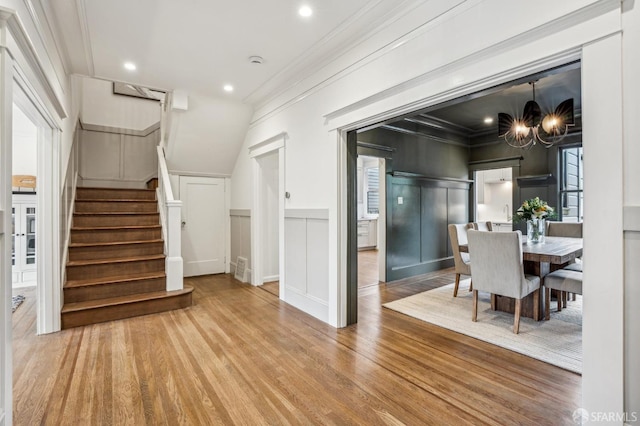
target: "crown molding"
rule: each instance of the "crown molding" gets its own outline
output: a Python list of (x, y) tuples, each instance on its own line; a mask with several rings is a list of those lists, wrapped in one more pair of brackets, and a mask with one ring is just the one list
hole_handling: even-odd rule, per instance
[[(52, 36), (52, 40), (57, 53), (61, 60), (61, 61), (66, 76), (70, 74), (71, 66), (70, 54), (62, 36), (58, 25), (53, 17), (54, 13), (51, 7), (51, 3), (48, 1), (42, 2), (42, 0), (37, 0), (43, 10), (43, 18)], [(25, 2), (30, 2), (30, 0), (24, 0)]]
[[(561, 31), (597, 17), (619, 6), (619, 0), (601, 0), (565, 15), (555, 20), (531, 29), (511, 38), (492, 45), (447, 64), (441, 66), (420, 75), (414, 78), (383, 90), (375, 94), (324, 115), (325, 120), (329, 121), (377, 102), (388, 98), (420, 85), (439, 76), (446, 75), (461, 67), (470, 66), (474, 63), (503, 52), (508, 51), (527, 44), (532, 40), (536, 40), (547, 34)], [(579, 58), (579, 53), (572, 51), (570, 52), (562, 52), (554, 57), (552, 62), (556, 62), (560, 65)], [(430, 102), (418, 102), (414, 109), (434, 104)], [(463, 86), (459, 91), (464, 93)], [(525, 65), (526, 69), (531, 65)]]
[(2, 37), (0, 44), (0, 48), (5, 49), (14, 61), (16, 66), (24, 71), (24, 68), (28, 68), (34, 73), (35, 77), (44, 90), (48, 100), (58, 115), (61, 119), (66, 118), (68, 115), (55, 87), (50, 78), (45, 72), (42, 61), (34, 45), (17, 13), (13, 10), (2, 7), (0, 7), (0, 20), (9, 32), (16, 45), (13, 47), (7, 37)]
[[(365, 14), (373, 9), (383, 1), (379, 0), (342, 24), (310, 49), (308, 54), (302, 56), (262, 85), (259, 89), (248, 96), (242, 101), (255, 104), (255, 110), (259, 110), (265, 107), (286, 91), (301, 84), (320, 69), (325, 68), (330, 64), (341, 58), (347, 57), (354, 48), (377, 36), (381, 30), (390, 26), (422, 4), (425, 0), (405, 0), (401, 2), (389, 12), (382, 15), (370, 24), (371, 29), (352, 41), (317, 56), (311, 60), (314, 54), (338, 34), (344, 31)], [(319, 90), (326, 86), (325, 82), (331, 83), (332, 79), (345, 70), (341, 69), (317, 85), (314, 91)], [(358, 61), (367, 63), (374, 60), (379, 56), (376, 50)], [(302, 100), (307, 95), (303, 95), (297, 100)], [(461, 3), (465, 0), (458, 0), (457, 3)], [(384, 46), (395, 48), (400, 46)]]
[(86, 7), (85, 0), (76, 0), (76, 8), (79, 21), (80, 29), (86, 64), (89, 72), (89, 76), (93, 77), (95, 74), (94, 58), (91, 41), (90, 33), (86, 11)]
[(357, 45), (377, 34), (380, 29), (390, 25), (409, 10), (425, 0), (403, 0), (390, 12), (384, 14), (371, 24), (372, 30), (367, 31), (364, 35), (358, 37), (350, 43), (343, 44), (336, 48), (330, 48), (321, 54), (317, 53), (325, 48), (332, 40), (352, 27), (364, 16), (375, 11), (373, 10), (386, 0), (377, 0), (368, 3), (357, 12), (344, 21), (312, 46), (304, 53), (291, 62), (267, 81), (243, 99), (245, 103), (255, 104), (259, 108), (263, 107), (271, 100), (291, 87), (300, 83), (324, 66), (334, 58), (339, 57)]
[[(43, 12), (41, 15), (45, 17), (44, 21), (40, 19), (40, 16), (37, 12), (34, 3), (30, 0), (23, 0), (24, 5), (28, 11), (31, 18), (35, 25), (36, 32), (41, 43), (45, 49), (45, 53), (53, 67), (54, 62), (47, 47), (48, 45), (46, 41), (49, 37), (45, 37), (43, 30), (44, 28), (48, 29), (55, 48), (59, 58), (63, 58), (60, 52), (59, 46), (54, 37), (42, 3), (38, 0), (36, 0), (38, 5)], [(64, 86), (60, 80), (58, 73), (55, 73), (58, 84), (62, 91), (62, 93), (66, 93)], [(61, 61), (64, 74), (68, 74), (66, 65), (63, 60)]]

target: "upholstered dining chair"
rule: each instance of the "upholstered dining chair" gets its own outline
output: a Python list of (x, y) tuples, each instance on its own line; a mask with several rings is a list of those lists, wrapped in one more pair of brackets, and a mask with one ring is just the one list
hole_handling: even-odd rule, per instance
[[(546, 221), (546, 235), (551, 236), (575, 238), (583, 238), (583, 222), (566, 222)], [(582, 259), (578, 259), (578, 261), (567, 265), (564, 269), (582, 273), (583, 271), (583, 266)], [(572, 294), (572, 299), (575, 300), (575, 293), (569, 292), (563, 290), (553, 289), (557, 291), (557, 299), (562, 299), (564, 307), (566, 307), (566, 302), (569, 294)], [(549, 295), (550, 291), (546, 291), (547, 295)], [(561, 309), (560, 304), (559, 307)]]
[(487, 222), (472, 222), (473, 228), (474, 229), (480, 231), (493, 231), (492, 227), (492, 223), (489, 221), (485, 221)]
[(533, 293), (534, 317), (538, 318), (540, 280), (537, 276), (524, 274), (522, 246), (522, 235), (520, 231), (508, 232), (485, 232), (473, 230), (468, 230), (468, 244), (471, 263), (471, 276), (474, 284), (473, 295), (473, 307), (472, 320), (477, 322), (478, 291), (482, 291), (497, 295), (516, 299), (513, 332), (518, 335), (522, 303), (523, 298)]
[(564, 222), (546, 221), (546, 235), (549, 236), (567, 237), (574, 238), (582, 238), (583, 234), (583, 222)]
[(546, 289), (545, 320), (550, 320), (550, 310), (551, 294), (550, 290), (556, 290), (558, 294), (557, 303), (557, 310), (561, 312), (562, 308), (563, 300), (559, 295), (569, 293), (582, 295), (582, 272), (568, 269), (565, 268), (557, 270), (546, 275), (543, 279), (543, 284)]
[[(454, 259), (454, 264), (456, 276), (453, 296), (457, 297), (460, 279), (460, 275), (465, 275), (470, 276), (471, 274), (469, 260), (469, 254), (460, 252), (459, 246), (467, 244), (467, 224), (449, 224), (448, 227), (449, 236)], [(473, 288), (471, 283), (469, 291)]]

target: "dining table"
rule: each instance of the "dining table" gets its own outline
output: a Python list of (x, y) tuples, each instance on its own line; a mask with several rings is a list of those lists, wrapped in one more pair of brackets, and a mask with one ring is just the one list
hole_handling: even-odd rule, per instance
[[(573, 262), (582, 255), (583, 247), (583, 238), (555, 237), (545, 237), (543, 242), (533, 244), (526, 241), (526, 236), (522, 245), (524, 273), (540, 277), (542, 286), (544, 276), (553, 271), (564, 267)], [(550, 291), (541, 287), (541, 293), (539, 299), (538, 315), (535, 319), (533, 306), (534, 300), (532, 293), (523, 299), (521, 315), (538, 320), (543, 319), (545, 310), (545, 299), (543, 291)], [(515, 299), (502, 296), (495, 295), (495, 310), (515, 313)], [(469, 252), (467, 244), (459, 246), (461, 252)], [(470, 253), (472, 265), (473, 254)]]

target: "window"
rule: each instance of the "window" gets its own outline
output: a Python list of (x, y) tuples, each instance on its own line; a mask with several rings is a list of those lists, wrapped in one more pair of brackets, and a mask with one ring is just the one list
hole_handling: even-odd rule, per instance
[(367, 214), (379, 214), (379, 172), (377, 167), (370, 167), (365, 170), (366, 174), (367, 186)]
[(561, 211), (558, 213), (561, 220), (567, 222), (581, 222), (583, 219), (583, 150), (581, 146), (561, 149), (560, 176), (561, 176), (560, 191), (560, 199)]

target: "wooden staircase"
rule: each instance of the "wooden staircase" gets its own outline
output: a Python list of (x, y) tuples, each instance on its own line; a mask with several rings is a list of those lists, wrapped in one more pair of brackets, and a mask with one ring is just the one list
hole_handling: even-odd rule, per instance
[(64, 286), (64, 305), (62, 311), (62, 329), (159, 312), (191, 306), (193, 288), (189, 287), (176, 291), (166, 291), (165, 258), (163, 251), (164, 245), (154, 189), (143, 189), (78, 188), (76, 193), (75, 208), (66, 268), (66, 282)]

